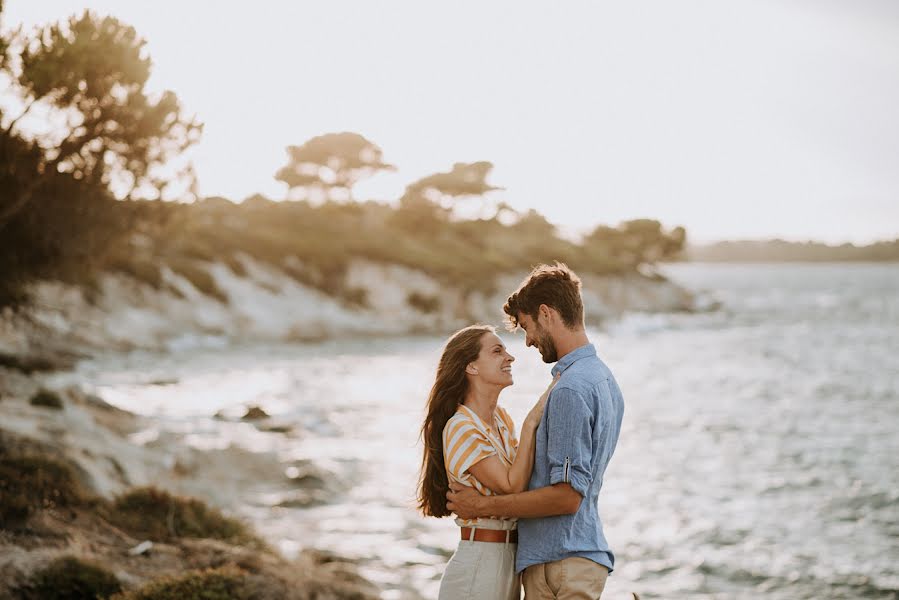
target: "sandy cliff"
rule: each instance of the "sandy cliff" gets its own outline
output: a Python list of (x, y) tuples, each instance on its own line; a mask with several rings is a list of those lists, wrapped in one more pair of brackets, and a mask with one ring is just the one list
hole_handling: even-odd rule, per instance
[[(238, 276), (224, 264), (208, 264), (208, 269), (227, 301), (203, 294), (186, 279), (164, 268), (164, 287), (155, 288), (123, 274), (104, 273), (98, 278), (96, 287), (90, 290), (50, 281), (33, 286), (34, 306), (27, 318), (7, 313), (0, 321), (0, 354), (23, 360), (50, 354), (59, 359), (97, 349), (125, 350), (137, 348), (166, 349), (181, 345), (268, 341), (309, 341), (339, 337), (444, 333), (473, 322), (502, 323), (502, 306), (508, 293), (516, 288), (526, 273), (509, 273), (496, 278), (489, 293), (446, 286), (426, 273), (398, 265), (354, 261), (345, 275), (344, 289), (355, 290), (354, 301), (334, 297), (303, 284), (279, 270), (243, 256), (244, 276)], [(630, 312), (668, 312), (694, 309), (695, 301), (691, 293), (671, 282), (635, 274), (615, 277), (584, 276), (583, 293), (588, 323), (592, 324)]]

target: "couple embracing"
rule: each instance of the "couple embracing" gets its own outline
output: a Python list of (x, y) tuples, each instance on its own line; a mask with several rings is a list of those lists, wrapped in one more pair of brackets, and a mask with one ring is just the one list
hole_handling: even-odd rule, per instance
[(497, 402), (501, 391), (512, 384), (512, 357), (492, 327), (475, 325), (454, 333), (445, 345), (430, 394), (423, 428), (424, 453), (418, 493), (419, 508), (426, 516), (443, 517), (455, 512), (461, 540), (441, 579), (439, 599), (518, 599), (522, 583), (527, 599), (599, 599), (615, 560), (603, 533), (597, 502), (605, 471), (617, 443), (623, 415), (623, 396), (609, 368), (600, 360), (586, 335), (579, 277), (561, 263), (536, 267), (503, 306), (509, 330), (524, 329), (527, 347), (535, 346), (546, 363), (554, 363), (552, 381), (525, 418), (518, 438), (513, 420)]

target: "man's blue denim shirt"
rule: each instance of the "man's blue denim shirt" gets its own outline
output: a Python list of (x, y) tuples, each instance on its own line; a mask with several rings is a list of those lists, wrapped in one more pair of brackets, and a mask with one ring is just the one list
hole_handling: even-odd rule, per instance
[(619, 435), (624, 409), (622, 393), (610, 370), (598, 357), (592, 343), (569, 352), (557, 362), (551, 372), (563, 374), (549, 396), (542, 419), (537, 431), (535, 463), (529, 485), (532, 490), (567, 481), (583, 497), (576, 514), (519, 520), (519, 542), (516, 560), (516, 571), (520, 572), (529, 566), (574, 557), (584, 557), (605, 566), (612, 572), (614, 557), (604, 535), (597, 502), (605, 471), (615, 449)]

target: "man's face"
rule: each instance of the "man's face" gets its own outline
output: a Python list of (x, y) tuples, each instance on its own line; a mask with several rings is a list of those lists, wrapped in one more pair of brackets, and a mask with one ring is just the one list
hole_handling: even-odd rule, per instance
[(553, 363), (558, 361), (558, 352), (555, 344), (549, 333), (540, 325), (539, 321), (532, 319), (529, 315), (519, 314), (517, 320), (520, 327), (526, 331), (526, 347), (535, 346), (540, 353), (542, 358), (545, 363)]

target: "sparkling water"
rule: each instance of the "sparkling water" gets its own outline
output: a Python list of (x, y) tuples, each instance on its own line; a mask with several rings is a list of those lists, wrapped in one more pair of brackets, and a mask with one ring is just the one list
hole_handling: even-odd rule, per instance
[[(899, 267), (892, 265), (725, 265), (685, 264), (668, 267), (669, 276), (721, 304), (717, 311), (695, 314), (631, 315), (588, 332), (625, 393), (626, 413), (618, 448), (607, 472), (600, 500), (601, 515), (617, 561), (603, 598), (625, 598), (634, 590), (644, 598), (741, 599), (899, 598)], [(322, 492), (318, 503), (274, 506), (270, 494), (250, 489), (235, 509), (253, 521), (258, 530), (288, 555), (306, 547), (324, 548), (354, 559), (389, 598), (435, 597), (443, 567), (457, 544), (458, 531), (450, 519), (422, 518), (413, 507), (420, 456), (419, 428), (443, 338), (420, 337), (226, 349), (185, 349), (170, 355), (135, 354), (100, 358), (81, 364), (75, 376), (114, 404), (155, 417), (158, 428), (181, 433), (188, 444), (211, 449), (233, 445), (276, 454), (288, 470), (300, 460), (314, 464)], [(502, 334), (515, 360), (515, 384), (499, 398), (519, 424), (551, 377), (535, 349), (525, 348), (523, 334)], [(219, 410), (237, 415), (249, 404), (259, 404), (279, 422), (296, 425), (296, 435), (261, 431), (251, 425), (211, 418)]]

